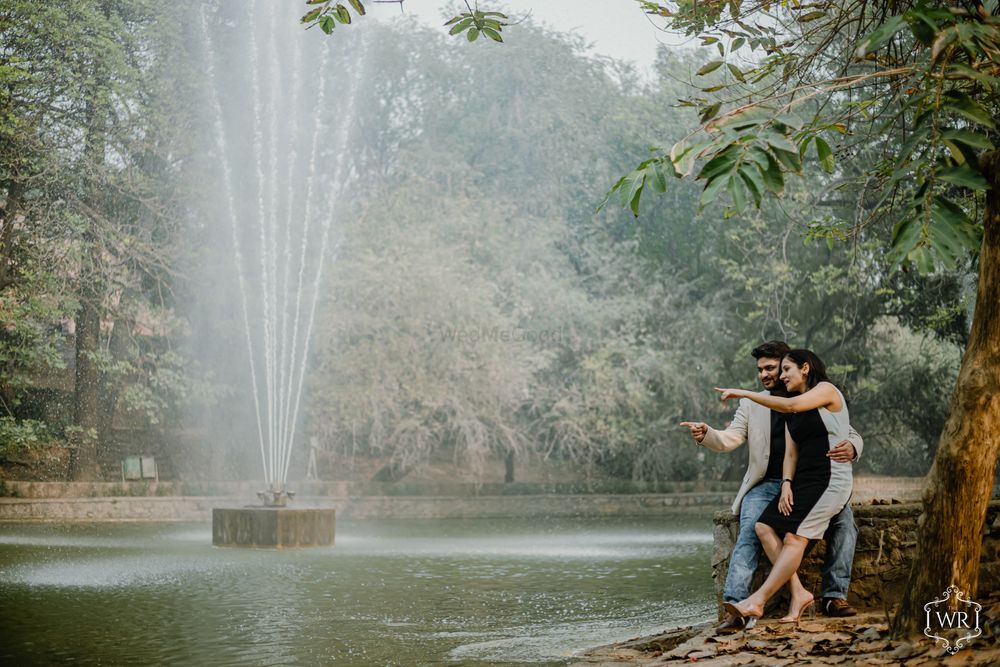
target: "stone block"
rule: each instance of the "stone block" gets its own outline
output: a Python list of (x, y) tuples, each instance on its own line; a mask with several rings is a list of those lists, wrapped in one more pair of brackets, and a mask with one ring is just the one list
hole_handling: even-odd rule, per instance
[(247, 506), (234, 508), (212, 508), (213, 546), (283, 549), (334, 545), (335, 510), (331, 508), (302, 508)]
[[(907, 584), (916, 548), (918, 522), (923, 506), (916, 502), (887, 505), (852, 505), (858, 532), (849, 598), (852, 603), (869, 608), (881, 608), (889, 601), (900, 599)], [(1000, 583), (1000, 501), (994, 499), (988, 506), (983, 538), (978, 595), (985, 597), (997, 591)], [(738, 526), (738, 519), (727, 511), (716, 513), (714, 521), (713, 579), (721, 609), (722, 591)], [(817, 541), (808, 552), (798, 572), (803, 582), (818, 598), (821, 593), (821, 571), (825, 550), (825, 542)], [(770, 568), (766, 556), (762, 554), (755, 581), (760, 582)], [(783, 594), (772, 599), (773, 606), (785, 605)]]

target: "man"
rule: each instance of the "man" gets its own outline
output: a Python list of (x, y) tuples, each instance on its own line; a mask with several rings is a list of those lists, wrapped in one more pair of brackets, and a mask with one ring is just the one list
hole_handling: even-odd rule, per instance
[[(762, 547), (755, 531), (755, 525), (762, 512), (780, 493), (785, 445), (785, 415), (743, 398), (731, 422), (725, 430), (716, 430), (701, 422), (683, 422), (697, 443), (713, 451), (730, 452), (748, 441), (749, 459), (747, 471), (732, 507), (733, 513), (739, 517), (739, 533), (731, 556), (723, 594), (724, 601), (735, 603), (749, 596), (753, 576), (757, 568)], [(825, 536), (827, 547), (822, 576), (822, 613), (836, 617), (854, 616), (856, 612), (846, 601), (852, 568), (857, 531), (849, 504), (831, 523)], [(754, 349), (751, 354), (756, 360), (759, 379), (765, 390), (773, 394), (785, 395), (784, 384), (779, 380), (781, 360), (790, 347), (783, 341), (769, 341)], [(863, 440), (852, 427), (849, 438), (830, 450), (827, 455), (834, 461), (852, 462), (857, 460), (863, 448)], [(722, 633), (752, 626), (755, 620), (727, 617), (718, 628)]]

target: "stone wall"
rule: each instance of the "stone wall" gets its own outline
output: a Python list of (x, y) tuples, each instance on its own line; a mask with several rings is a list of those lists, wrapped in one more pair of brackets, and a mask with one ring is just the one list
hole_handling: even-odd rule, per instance
[[(401, 519), (442, 518), (554, 517), (655, 516), (684, 511), (707, 513), (725, 506), (732, 494), (715, 492), (699, 493), (608, 495), (544, 495), (455, 497), (421, 496), (295, 497), (294, 506), (335, 507), (338, 518), (359, 520), (378, 518)], [(209, 521), (213, 507), (259, 503), (251, 496), (242, 497), (180, 497), (14, 498), (0, 498), (0, 521), (94, 522), (99, 521)]]
[[(918, 518), (922, 508), (920, 502), (883, 505), (852, 505), (859, 531), (848, 601), (861, 607), (881, 608), (889, 601), (900, 599), (907, 582), (915, 551)], [(983, 597), (1000, 589), (1000, 500), (993, 500), (989, 505), (983, 532), (984, 543), (980, 568), (979, 594)], [(717, 512), (714, 521), (713, 577), (717, 596), (721, 606), (723, 585), (728, 568), (729, 556), (736, 537), (738, 521), (730, 512)], [(820, 572), (825, 552), (825, 542), (818, 541), (804, 560), (799, 572), (804, 584), (819, 598)], [(769, 567), (766, 556), (762, 555), (755, 583), (762, 581)], [(772, 602), (774, 606), (784, 606), (784, 596), (777, 596)]]

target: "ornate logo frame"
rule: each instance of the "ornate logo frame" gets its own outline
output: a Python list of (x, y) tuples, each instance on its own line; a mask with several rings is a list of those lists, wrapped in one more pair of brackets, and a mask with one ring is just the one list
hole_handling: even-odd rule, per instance
[[(979, 614), (982, 609), (980, 604), (970, 599), (962, 597), (963, 593), (957, 586), (949, 586), (943, 593), (944, 598), (933, 600), (924, 605), (926, 624), (924, 630), (925, 636), (934, 640), (950, 655), (953, 655), (966, 646), (968, 642), (982, 634), (982, 630), (979, 623)], [(949, 639), (935, 634), (931, 627), (931, 608), (949, 601), (953, 594), (959, 603), (963, 603), (970, 608), (975, 620), (974, 628), (971, 628), (972, 632), (959, 638), (952, 645)]]

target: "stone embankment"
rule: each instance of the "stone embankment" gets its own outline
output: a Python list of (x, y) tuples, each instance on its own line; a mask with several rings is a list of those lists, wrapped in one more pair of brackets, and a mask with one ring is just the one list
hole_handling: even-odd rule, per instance
[[(289, 487), (299, 493), (295, 502), (308, 506), (334, 506), (340, 519), (399, 518), (476, 518), (554, 516), (647, 516), (694, 509), (709, 511), (728, 506), (739, 485), (727, 482), (669, 482), (642, 484), (604, 481), (551, 484), (400, 483), (392, 484), (340, 482), (295, 482)], [(0, 521), (209, 521), (214, 506), (254, 503), (260, 482), (100, 482), (90, 483), (7, 481), (0, 486)], [(856, 481), (856, 497), (917, 498), (923, 479), (861, 477)]]
[[(696, 663), (715, 666), (746, 665), (949, 665), (1000, 665), (1000, 500), (991, 501), (984, 525), (980, 577), (975, 601), (983, 606), (979, 616), (980, 635), (953, 656), (928, 637), (909, 642), (890, 639), (888, 621), (895, 611), (893, 602), (900, 599), (914, 560), (919, 503), (862, 505), (853, 507), (859, 533), (849, 600), (863, 611), (857, 617), (833, 619), (820, 616), (802, 621), (798, 626), (780, 623), (775, 619), (784, 612), (784, 600), (777, 600), (754, 629), (731, 635), (716, 635), (714, 628), (717, 621), (669, 630), (659, 634), (594, 649), (581, 657), (579, 665), (667, 665)], [(735, 519), (728, 513), (717, 513), (715, 520), (715, 550), (713, 558), (713, 573), (719, 598), (735, 533)], [(819, 597), (820, 568), (823, 561), (821, 544), (804, 562), (800, 572), (805, 584)], [(766, 566), (762, 565), (757, 577), (763, 576)]]

